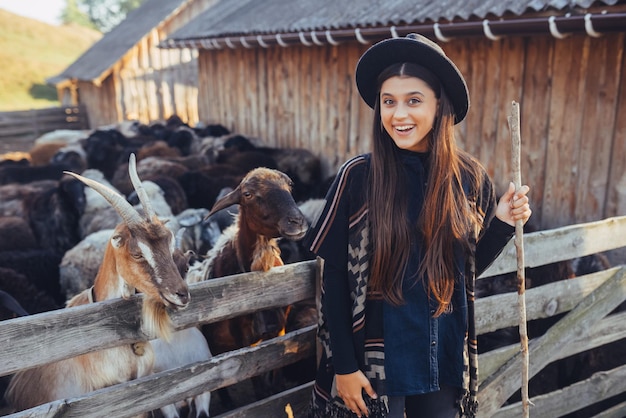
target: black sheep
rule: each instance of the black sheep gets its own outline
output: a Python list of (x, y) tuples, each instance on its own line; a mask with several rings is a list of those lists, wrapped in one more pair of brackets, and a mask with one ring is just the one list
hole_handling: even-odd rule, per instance
[(79, 220), (84, 211), (86, 203), (83, 185), (79, 180), (67, 177), (59, 181), (58, 187), (29, 197), (24, 202), (27, 218), (40, 247), (61, 254), (74, 246), (80, 241)]
[(17, 165), (0, 167), (0, 185), (5, 185), (13, 183), (24, 184), (30, 183), (35, 181), (48, 180), (60, 180), (64, 171), (80, 170), (82, 166), (75, 164), (75, 161), (69, 160), (59, 164), (53, 163), (41, 166), (27, 166)]
[[(63, 306), (64, 301), (60, 302), (34, 284), (26, 275), (10, 268), (0, 267), (0, 291), (8, 293), (27, 313), (34, 314), (59, 309)], [(1, 315), (0, 320), (10, 319), (15, 317), (15, 311), (7, 312), (11, 309), (0, 310)]]
[(117, 168), (126, 144), (126, 138), (118, 131), (114, 129), (108, 130), (97, 130), (87, 137), (83, 146), (87, 154), (87, 159), (88, 167), (100, 170), (109, 181)]
[[(0, 268), (10, 269), (25, 276), (32, 285), (37, 287), (37, 289), (43, 292), (59, 306), (62, 306), (65, 301), (65, 295), (61, 293), (59, 277), (59, 268), (62, 258), (62, 254), (55, 253), (48, 250), (34, 249), (36, 250), (14, 251), (6, 251), (0, 252)], [(31, 307), (25, 305), (26, 309), (33, 313), (35, 312)]]
[(194, 128), (194, 131), (198, 137), (202, 138), (207, 137), (219, 137), (227, 135), (231, 133), (227, 128), (220, 124), (210, 124), (206, 126)]
[(211, 209), (222, 189), (226, 187), (235, 188), (239, 183), (242, 177), (229, 175), (217, 176), (210, 176), (204, 173), (197, 171), (191, 171), (182, 175), (179, 179), (179, 181), (186, 195), (188, 204), (190, 208), (202, 208)]
[(24, 218), (15, 216), (8, 216), (6, 217), (0, 217), (0, 251), (9, 251), (13, 250), (18, 251), (38, 248), (38, 243), (30, 227)]

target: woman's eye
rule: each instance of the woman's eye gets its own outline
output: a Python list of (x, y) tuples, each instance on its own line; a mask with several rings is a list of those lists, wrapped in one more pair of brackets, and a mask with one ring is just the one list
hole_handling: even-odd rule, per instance
[(387, 106), (390, 106), (394, 104), (392, 103), (394, 103), (392, 99), (383, 99), (383, 104)]
[(412, 98), (410, 99), (409, 100), (409, 104), (413, 105), (421, 103), (421, 100), (418, 98)]

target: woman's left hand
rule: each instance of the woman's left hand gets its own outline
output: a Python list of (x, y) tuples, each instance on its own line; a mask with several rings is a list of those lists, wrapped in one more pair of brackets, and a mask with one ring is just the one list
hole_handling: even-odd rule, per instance
[(532, 213), (529, 203), (529, 199), (527, 195), (530, 189), (526, 184), (516, 191), (515, 188), (514, 183), (511, 182), (507, 191), (499, 200), (496, 210), (496, 217), (502, 221), (514, 227), (517, 220), (522, 220), (525, 225)]

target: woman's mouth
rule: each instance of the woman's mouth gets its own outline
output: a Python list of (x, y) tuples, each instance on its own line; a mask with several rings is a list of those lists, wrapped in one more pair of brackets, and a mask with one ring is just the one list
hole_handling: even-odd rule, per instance
[(401, 133), (405, 133), (411, 130), (416, 126), (414, 125), (399, 125), (394, 127), (395, 130)]

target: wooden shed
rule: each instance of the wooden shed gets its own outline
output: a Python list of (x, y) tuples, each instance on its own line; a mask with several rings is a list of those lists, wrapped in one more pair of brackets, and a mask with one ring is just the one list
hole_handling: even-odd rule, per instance
[(56, 86), (59, 99), (64, 106), (85, 105), (91, 128), (120, 122), (124, 120), (138, 120), (146, 123), (156, 120), (162, 120), (174, 114), (191, 123), (198, 123), (197, 98), (197, 49), (183, 48), (167, 50), (157, 47), (169, 34), (188, 23), (217, 0), (145, 0), (141, 6), (129, 14), (126, 19), (104, 36), (60, 74), (50, 78), (47, 82)]
[(162, 42), (165, 48), (198, 48), (199, 74), (198, 113), (201, 121), (222, 123), (231, 130), (263, 139), (272, 146), (307, 148), (323, 157), (325, 173), (332, 174), (346, 158), (369, 150), (372, 112), (360, 99), (354, 83), (354, 71), (359, 55), (374, 42), (393, 36), (403, 36), (416, 31), (438, 42), (464, 73), (472, 96), (468, 118), (458, 126), (458, 143), (481, 160), (501, 191), (511, 178), (510, 135), (507, 122), (512, 100), (521, 103), (522, 180), (532, 186), (535, 225), (540, 228), (550, 228), (626, 214), (626, 104), (626, 0), (542, 0), (489, 0), (481, 2), (412, 0), (339, 2), (335, 0), (267, 0), (262, 2), (222, 0)]

